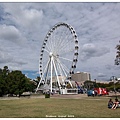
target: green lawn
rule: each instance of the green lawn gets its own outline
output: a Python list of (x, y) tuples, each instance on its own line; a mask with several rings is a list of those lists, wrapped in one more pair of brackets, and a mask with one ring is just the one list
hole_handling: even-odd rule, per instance
[(119, 118), (120, 116), (120, 108), (113, 110), (107, 108), (107, 103), (109, 99), (110, 98), (100, 97), (85, 97), (87, 98), (77, 99), (69, 99), (47, 98), (29, 98), (31, 99), (26, 98), (13, 100), (0, 100), (0, 118), (38, 118), (55, 117), (66, 117), (85, 118)]

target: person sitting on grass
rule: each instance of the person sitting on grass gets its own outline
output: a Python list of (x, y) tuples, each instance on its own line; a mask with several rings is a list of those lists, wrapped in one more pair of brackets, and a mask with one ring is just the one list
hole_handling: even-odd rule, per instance
[(115, 101), (111, 109), (116, 109), (117, 108), (119, 103), (118, 99), (115, 99)]
[(112, 108), (113, 104), (113, 102), (111, 98), (108, 103), (108, 108)]

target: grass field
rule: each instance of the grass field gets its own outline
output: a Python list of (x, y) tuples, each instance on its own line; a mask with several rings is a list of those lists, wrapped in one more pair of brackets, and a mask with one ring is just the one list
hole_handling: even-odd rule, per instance
[(87, 98), (75, 99), (70, 99), (50, 98), (29, 98), (24, 98), (8, 100), (0, 100), (0, 118), (38, 118), (55, 117), (62, 117), (87, 118), (119, 118), (120, 116), (120, 108), (113, 110), (107, 108), (107, 103), (109, 99), (110, 98), (100, 97), (85, 97)]

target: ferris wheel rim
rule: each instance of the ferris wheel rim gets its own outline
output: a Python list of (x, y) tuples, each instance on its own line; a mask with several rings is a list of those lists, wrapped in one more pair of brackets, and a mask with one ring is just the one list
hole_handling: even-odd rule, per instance
[[(45, 51), (48, 52), (48, 55), (53, 54), (51, 53), (47, 50), (45, 49), (47, 45), (47, 43), (52, 33), (59, 27), (63, 26), (67, 28), (68, 30), (69, 28), (69, 30), (73, 36), (74, 48), (73, 58), (71, 62), (71, 66), (69, 72), (70, 76), (72, 74), (74, 74), (74, 70), (75, 70), (78, 59), (78, 48), (79, 50), (78, 44), (78, 40), (77, 35), (74, 29), (71, 25), (61, 22), (60, 22), (56, 24), (48, 31), (48, 34), (47, 32), (46, 36), (43, 42), (40, 54), (39, 67), (39, 72), (42, 77), (43, 73), (43, 63), (42, 65), (43, 60), (43, 56)], [(58, 54), (55, 54), (56, 58)]]

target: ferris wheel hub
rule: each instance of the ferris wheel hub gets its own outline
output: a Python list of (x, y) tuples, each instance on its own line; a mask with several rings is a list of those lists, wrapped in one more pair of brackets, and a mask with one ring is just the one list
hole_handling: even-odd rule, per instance
[(51, 51), (49, 55), (51, 58), (53, 55), (53, 53)]

